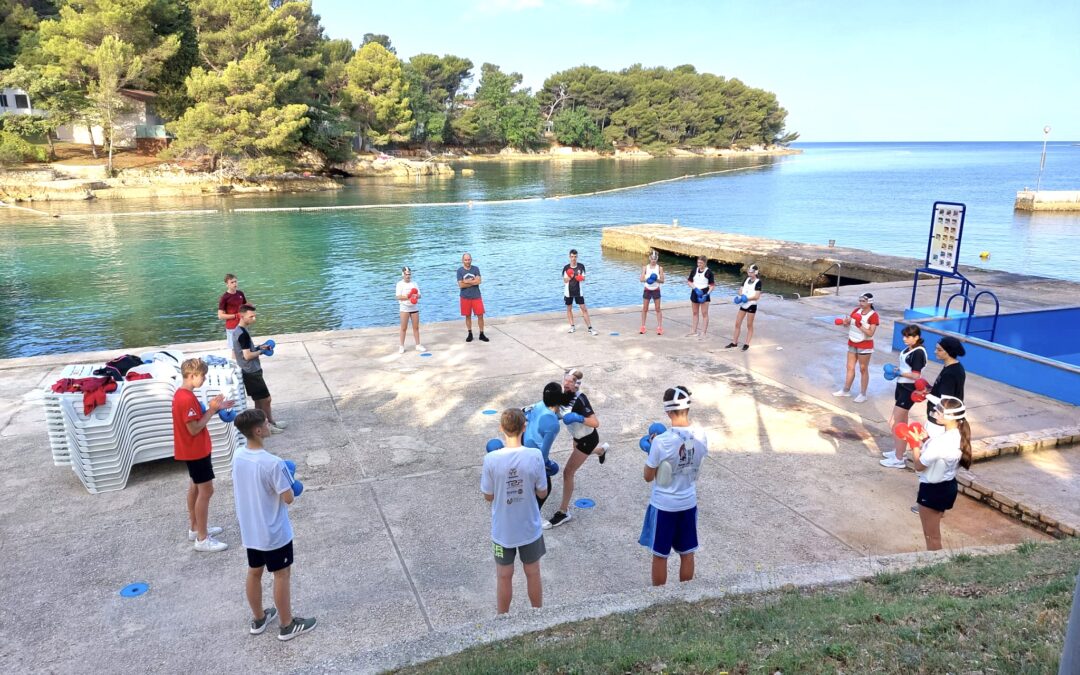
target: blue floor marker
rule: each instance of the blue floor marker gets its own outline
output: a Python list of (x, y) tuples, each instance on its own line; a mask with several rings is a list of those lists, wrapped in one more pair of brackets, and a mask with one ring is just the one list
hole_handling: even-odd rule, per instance
[(482, 411), (482, 414), (487, 415), (494, 415), (498, 412), (497, 411), (493, 409), (486, 409)]
[(148, 584), (140, 582), (133, 583), (126, 586), (119, 591), (119, 594), (124, 597), (136, 597), (146, 593), (149, 589)]
[(595, 502), (591, 499), (587, 498), (580, 498), (574, 502), (574, 505), (579, 508), (591, 508), (595, 506)]
[(608, 334), (611, 336), (619, 336), (619, 333), (617, 332), (612, 332)]
[(422, 357), (431, 357), (433, 353), (429, 352), (424, 352), (419, 355)]

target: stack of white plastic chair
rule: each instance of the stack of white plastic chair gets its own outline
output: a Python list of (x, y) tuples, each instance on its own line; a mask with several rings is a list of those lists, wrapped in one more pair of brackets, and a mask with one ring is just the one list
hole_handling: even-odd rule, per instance
[[(174, 449), (171, 409), (174, 394), (182, 382), (179, 367), (183, 355), (172, 351), (164, 358), (155, 358), (158, 353), (142, 356), (148, 363), (131, 369), (128, 373), (149, 373), (152, 378), (132, 381), (118, 381), (116, 391), (108, 394), (105, 403), (96, 407), (89, 415), (83, 414), (83, 397), (82, 393), (56, 394), (50, 391), (45, 403), (54, 463), (68, 463), (90, 493), (122, 489), (126, 485), (132, 466), (137, 463), (172, 457)], [(206, 382), (195, 394), (204, 402), (220, 392), (235, 400), (237, 412), (247, 407), (246, 394), (239, 371), (231, 361), (223, 365), (210, 366)], [(212, 440), (212, 459), (216, 472), (227, 472), (239, 440), (235, 428), (214, 415), (207, 427)], [(71, 373), (63, 377), (90, 377), (94, 366), (71, 367)], [(54, 437), (61, 428), (61, 438), (53, 442)]]

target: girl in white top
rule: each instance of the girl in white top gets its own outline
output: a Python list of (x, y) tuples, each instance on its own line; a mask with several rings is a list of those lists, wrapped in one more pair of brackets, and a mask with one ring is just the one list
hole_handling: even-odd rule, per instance
[[(902, 331), (902, 338), (905, 349), (900, 353), (897, 368), (899, 374), (896, 379), (893, 411), (888, 422), (889, 428), (894, 428), (899, 424), (907, 424), (909, 420), (909, 412), (913, 405), (911, 394), (915, 391), (914, 382), (921, 377), (921, 373), (927, 362), (927, 355), (921, 335), (921, 329), (915, 325), (908, 325)], [(879, 463), (888, 468), (906, 469), (904, 456), (907, 445), (902, 438), (894, 437), (894, 450), (883, 452), (883, 458)]]
[(762, 293), (762, 283), (759, 277), (759, 267), (755, 264), (751, 264), (747, 269), (747, 276), (742, 285), (739, 295), (746, 297), (746, 301), (740, 304), (737, 312), (733, 338), (726, 348), (737, 348), (743, 320), (747, 317), (747, 329), (746, 340), (742, 348), (743, 352), (748, 350), (754, 334), (754, 322), (758, 307), (757, 303)]
[(924, 439), (922, 446), (913, 448), (914, 462), (919, 479), (918, 510), (928, 551), (942, 549), (940, 523), (945, 511), (954, 505), (958, 490), (956, 476), (959, 467), (969, 468), (972, 460), (969, 425), (965, 418), (966, 410), (961, 399), (949, 396), (928, 397), (927, 401), (935, 406), (938, 419), (943, 421), (943, 431), (936, 432), (934, 436)]
[(402, 268), (402, 280), (397, 282), (395, 295), (399, 303), (400, 326), (399, 341), (399, 353), (404, 353), (405, 349), (404, 344), (409, 322), (412, 322), (413, 333), (416, 351), (421, 352), (426, 351), (420, 342), (419, 325), (419, 307), (418, 303), (421, 296), (418, 287), (412, 280), (410, 268), (406, 266)]
[(655, 311), (657, 320), (657, 334), (663, 336), (660, 286), (665, 280), (663, 267), (658, 264), (658, 252), (654, 250), (649, 253), (648, 263), (643, 266), (640, 279), (644, 286), (640, 334), (644, 334), (646, 330), (646, 321), (650, 299), (654, 302)]

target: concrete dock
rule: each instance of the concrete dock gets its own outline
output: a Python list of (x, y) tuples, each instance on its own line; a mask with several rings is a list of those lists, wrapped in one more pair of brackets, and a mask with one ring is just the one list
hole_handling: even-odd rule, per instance
[[(638, 334), (640, 305), (592, 311), (600, 336), (567, 333), (562, 314), (488, 318), (489, 343), (465, 343), (462, 322), (423, 325), (421, 337), (434, 356), (397, 355), (397, 327), (277, 336), (277, 355), (263, 362), (277, 415), (292, 426), (269, 442), (269, 450), (297, 462), (307, 489), (290, 511), (297, 538), (292, 600), (295, 614), (320, 618), (317, 630), (290, 643), (246, 633), (250, 617), (243, 591), (245, 567), (228, 476), (219, 476), (210, 512), (231, 549), (221, 554), (195, 553), (186, 538), (186, 469), (168, 460), (136, 466), (126, 490), (90, 496), (69, 468), (51, 466), (38, 389), (53, 382), (64, 363), (102, 361), (118, 352), (18, 359), (0, 362), (0, 458), (8, 468), (2, 480), (7, 497), (0, 506), (5, 558), (0, 580), (12, 598), (0, 630), (0, 654), (13, 672), (110, 670), (120, 662), (135, 670), (174, 672), (194, 667), (225, 671), (370, 671), (458, 649), (471, 642), (669, 599), (677, 592), (704, 594), (745, 587), (746, 579), (837, 581), (900, 560), (906, 566), (924, 546), (918, 518), (909, 512), (917, 488), (914, 473), (879, 467), (880, 452), (893, 446), (886, 422), (893, 404), (892, 385), (878, 374), (888, 355), (892, 324), (909, 302), (910, 280), (842, 288), (839, 296), (763, 301), (750, 351), (726, 350), (736, 309), (726, 302), (713, 302), (708, 338), (687, 338), (690, 310), (686, 302), (665, 303), (665, 335)], [(595, 508), (573, 510), (573, 521), (546, 534), (548, 554), (542, 561), (545, 609), (529, 611), (519, 570), (511, 618), (494, 620), (494, 567), (490, 554), (488, 506), (478, 491), (484, 442), (497, 434), (497, 418), (481, 411), (529, 404), (568, 366), (579, 366), (612, 453), (604, 467), (591, 460), (579, 471), (576, 496), (596, 500)], [(699, 484), (701, 544), (695, 581), (665, 594), (649, 590), (649, 557), (636, 543), (648, 497), (637, 440), (651, 421), (663, 420), (661, 393), (673, 384), (687, 385), (694, 393), (693, 420), (709, 430), (710, 450)], [(986, 463), (985, 482), (1005, 496), (1021, 493), (1067, 523), (1080, 518), (1077, 449), (1064, 447)], [(1077, 408), (969, 374), (966, 398), (975, 438), (1076, 425)], [(831, 397), (844, 375), (845, 335), (831, 319), (854, 308), (857, 294), (871, 288), (883, 318), (867, 403)], [(1050, 540), (1044, 533), (964, 496), (943, 520), (945, 546), (950, 549)], [(990, 271), (977, 279), (1001, 296), (1004, 310), (1080, 297), (1075, 284)], [(191, 355), (225, 353), (223, 341), (176, 346)], [(118, 589), (137, 580), (151, 585), (141, 598), (122, 598)], [(570, 442), (562, 433), (552, 455), (565, 464)], [(550, 515), (562, 494), (558, 477), (544, 515)], [(933, 304), (928, 283), (919, 300)]]
[(1080, 190), (1063, 191), (1031, 190), (1023, 190), (1017, 192), (1013, 209), (1021, 211), (1045, 211), (1080, 212)]

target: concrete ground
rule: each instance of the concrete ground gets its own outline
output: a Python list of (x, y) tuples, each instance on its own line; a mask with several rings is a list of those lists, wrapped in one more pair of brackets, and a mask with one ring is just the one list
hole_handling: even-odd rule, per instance
[[(217, 479), (210, 522), (225, 526), (226, 553), (196, 554), (186, 540), (185, 467), (169, 460), (136, 466), (124, 491), (90, 496), (69, 468), (52, 466), (36, 389), (55, 380), (63, 363), (105, 360), (103, 353), (0, 361), (0, 459), (9, 469), (1, 480), (8, 498), (0, 502), (5, 561), (0, 579), (11, 600), (0, 629), (0, 655), (13, 671), (86, 671), (128, 665), (142, 671), (356, 669), (359, 656), (490, 619), (494, 613), (494, 566), (490, 555), (488, 507), (478, 490), (484, 442), (497, 434), (497, 417), (481, 411), (530, 404), (567, 366), (579, 366), (612, 453), (604, 467), (590, 460), (578, 474), (576, 497), (595, 499), (595, 508), (573, 510), (574, 520), (546, 535), (548, 553), (542, 563), (546, 611), (649, 591), (649, 557), (636, 543), (648, 495), (637, 440), (651, 421), (664, 420), (660, 396), (667, 386), (684, 384), (694, 392), (693, 420), (709, 429), (710, 453), (699, 480), (699, 551), (695, 586), (711, 588), (736, 575), (918, 551), (924, 546), (918, 518), (909, 512), (917, 486), (913, 473), (879, 467), (880, 451), (893, 446), (886, 423), (892, 404), (892, 385), (880, 378), (892, 325), (882, 325), (867, 404), (831, 397), (842, 376), (846, 337), (830, 320), (852, 309), (862, 286), (803, 301), (765, 300), (750, 351), (725, 350), (736, 309), (714, 302), (708, 339), (686, 338), (690, 311), (685, 302), (666, 305), (665, 336), (639, 335), (637, 307), (593, 311), (600, 337), (566, 333), (562, 315), (537, 315), (488, 320), (489, 343), (464, 343), (461, 322), (423, 326), (423, 340), (433, 356), (397, 355), (396, 327), (280, 336), (276, 355), (264, 362), (277, 416), (292, 423), (287, 433), (272, 438), (269, 450), (296, 461), (307, 489), (290, 510), (297, 539), (292, 599), (295, 614), (320, 618), (316, 632), (288, 643), (246, 633), (250, 615), (242, 592), (245, 568), (228, 475)], [(970, 375), (966, 392), (976, 437), (1074, 423), (1076, 408)], [(1041, 534), (963, 496), (944, 520), (944, 545), (952, 549), (1047, 539)], [(886, 320), (906, 305), (911, 286), (901, 283), (872, 286)], [(531, 618), (519, 569), (512, 612), (527, 626)], [(149, 593), (129, 600), (118, 589), (135, 580), (149, 583)], [(224, 353), (223, 343), (181, 346), (189, 354)], [(1076, 481), (1077, 458), (1067, 454), (1055, 471)], [(552, 454), (562, 464), (571, 450), (563, 433)], [(558, 478), (545, 516), (562, 496)], [(1016, 289), (1017, 304), (1032, 293)], [(1003, 461), (994, 472), (1011, 473)]]

